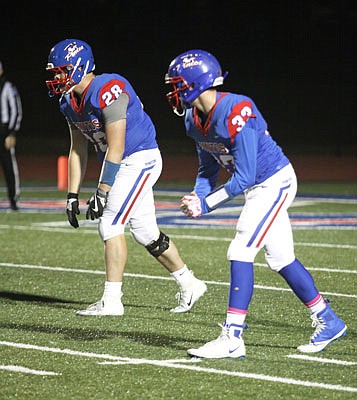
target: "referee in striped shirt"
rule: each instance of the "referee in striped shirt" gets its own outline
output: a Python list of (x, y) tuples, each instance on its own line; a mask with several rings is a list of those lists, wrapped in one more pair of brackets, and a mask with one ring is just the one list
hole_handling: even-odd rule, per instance
[(9, 200), (11, 209), (15, 211), (19, 209), (18, 205), (18, 201), (20, 193), (20, 187), (18, 167), (15, 155), (16, 135), (20, 128), (22, 119), (22, 106), (20, 96), (15, 86), (6, 79), (1, 61), (0, 62), (0, 158), (7, 187)]

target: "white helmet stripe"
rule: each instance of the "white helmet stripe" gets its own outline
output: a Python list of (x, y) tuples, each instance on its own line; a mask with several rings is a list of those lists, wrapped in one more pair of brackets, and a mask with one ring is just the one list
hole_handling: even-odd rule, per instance
[(81, 62), (81, 57), (78, 57), (77, 61), (74, 67), (73, 71), (71, 75), (73, 77), (76, 72), (77, 69)]
[(83, 76), (85, 76), (87, 74), (90, 62), (91, 61), (87, 60), (85, 68), (83, 72)]

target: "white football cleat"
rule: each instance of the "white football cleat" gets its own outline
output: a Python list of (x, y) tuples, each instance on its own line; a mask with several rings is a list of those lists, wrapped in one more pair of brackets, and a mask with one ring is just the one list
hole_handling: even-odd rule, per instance
[(242, 336), (242, 332), (245, 326), (237, 325), (233, 324), (229, 326), (224, 323), (224, 325), (218, 325), (222, 327), (222, 331), (219, 337), (211, 341), (200, 347), (195, 349), (191, 349), (187, 350), (188, 355), (193, 357), (206, 358), (216, 359), (221, 358), (245, 358), (246, 353), (245, 345)]
[(103, 299), (97, 302), (92, 304), (87, 308), (76, 312), (76, 315), (83, 316), (120, 316), (124, 314), (124, 307), (121, 301), (122, 300), (110, 301)]
[(194, 282), (191, 286), (187, 288), (182, 290), (175, 295), (178, 300), (179, 305), (176, 307), (169, 310), (173, 313), (184, 313), (190, 311), (193, 306), (200, 297), (205, 293), (207, 289), (207, 285), (202, 281), (194, 277)]

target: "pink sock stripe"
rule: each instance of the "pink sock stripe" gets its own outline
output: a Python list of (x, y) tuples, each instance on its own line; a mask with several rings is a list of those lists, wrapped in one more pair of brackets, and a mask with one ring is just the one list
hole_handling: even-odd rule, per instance
[(247, 310), (238, 309), (236, 308), (228, 307), (227, 309), (227, 313), (232, 314), (236, 314), (245, 315), (247, 314)]
[(322, 294), (318, 294), (314, 299), (310, 301), (305, 303), (306, 306), (308, 307), (312, 307), (319, 303), (323, 299), (321, 295)]

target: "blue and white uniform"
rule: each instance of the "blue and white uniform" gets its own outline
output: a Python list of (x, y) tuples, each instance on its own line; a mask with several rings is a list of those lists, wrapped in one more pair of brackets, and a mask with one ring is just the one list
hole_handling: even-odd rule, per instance
[(159, 232), (156, 221), (153, 193), (152, 187), (160, 176), (162, 168), (162, 159), (156, 140), (156, 130), (149, 116), (144, 110), (141, 102), (128, 80), (118, 74), (103, 74), (95, 77), (82, 95), (81, 103), (78, 105), (74, 96), (73, 92), (62, 95), (60, 99), (60, 108), (70, 125), (78, 129), (94, 145), (99, 161), (103, 162), (107, 149), (104, 110), (115, 102), (122, 94), (126, 94), (129, 100), (126, 112), (126, 132), (124, 153), (120, 168), (108, 196), (108, 200), (99, 224), (99, 230), (104, 241), (124, 232), (125, 226), (129, 223), (133, 236), (140, 244), (145, 245), (157, 239)]
[[(287, 210), (296, 195), (296, 177), (289, 160), (269, 134), (266, 122), (253, 101), (249, 97), (231, 93), (217, 92), (215, 105), (207, 116), (203, 116), (195, 107), (186, 110), (185, 123), (187, 135), (195, 141), (199, 160), (199, 167), (194, 190), (201, 200), (202, 214), (209, 212), (238, 195), (244, 193), (246, 201), (238, 221), (236, 236), (229, 247), (228, 259), (252, 262), (260, 248), (265, 247), (267, 261), (272, 269), (278, 270), (292, 262), (295, 258), (290, 224)], [(222, 187), (216, 188), (218, 174), (220, 167), (224, 167), (232, 176)], [(279, 250), (283, 245), (284, 251)]]
[[(254, 290), (254, 260), (260, 249), (264, 249), (266, 261), (271, 269), (279, 272), (297, 296), (310, 311), (315, 331), (308, 344), (297, 347), (301, 352), (312, 353), (321, 351), (330, 343), (346, 334), (346, 324), (334, 314), (317, 289), (311, 275), (300, 261), (295, 257), (292, 230), (287, 210), (295, 198), (297, 187), (295, 172), (288, 159), (269, 134), (266, 122), (250, 97), (229, 93), (217, 92), (216, 88), (222, 85), (227, 74), (223, 74), (218, 60), (205, 50), (193, 49), (180, 54), (170, 64), (165, 77), (165, 83), (172, 85), (172, 90), (166, 96), (173, 111), (180, 116), (185, 115), (186, 134), (196, 142), (199, 161), (199, 168), (193, 193), (183, 197), (181, 208), (186, 216), (197, 217), (215, 209), (239, 194), (244, 194), (245, 202), (237, 223), (235, 238), (231, 241), (227, 254), (230, 264), (230, 284), (226, 318), (219, 337), (196, 349), (188, 349), (188, 355), (205, 358), (236, 358), (245, 357), (246, 351), (242, 336), (247, 312)], [(218, 173), (220, 165), (228, 170), (232, 175), (225, 184), (216, 188)]]

